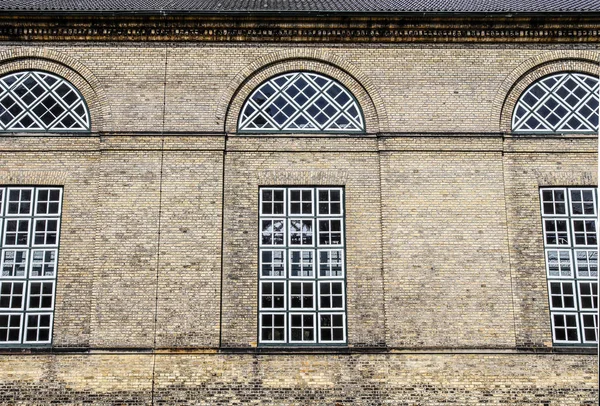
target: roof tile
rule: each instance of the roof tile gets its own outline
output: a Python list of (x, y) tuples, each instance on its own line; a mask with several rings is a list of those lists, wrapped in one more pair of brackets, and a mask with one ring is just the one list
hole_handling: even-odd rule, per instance
[(274, 13), (303, 13), (321, 12), (342, 13), (423, 13), (427, 12), (436, 13), (512, 13), (567, 12), (600, 12), (600, 0), (0, 0), (0, 11), (44, 11), (57, 12), (162, 12), (185, 13), (189, 12), (200, 13), (260, 13), (265, 12)]

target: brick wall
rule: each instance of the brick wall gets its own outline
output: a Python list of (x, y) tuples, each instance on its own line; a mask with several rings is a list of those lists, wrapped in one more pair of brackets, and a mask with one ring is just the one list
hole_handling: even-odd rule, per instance
[(156, 404), (298, 404), (307, 405), (386, 404), (401, 405), (424, 404), (480, 404), (597, 405), (597, 364), (594, 356), (514, 354), (423, 354), (304, 355), (285, 355), (149, 354), (115, 354), (0, 356), (0, 404), (80, 404), (84, 403), (137, 405)]
[[(600, 53), (592, 45), (508, 44), (297, 45), (186, 43), (5, 43), (0, 46), (0, 73), (33, 68), (57, 73), (73, 82), (87, 99), (92, 115), (92, 134), (74, 136), (18, 134), (0, 135), (0, 185), (62, 185), (64, 195), (53, 346), (65, 354), (0, 355), (0, 403), (84, 402), (137, 404), (252, 401), (300, 404), (371, 403), (412, 404), (422, 402), (487, 403), (593, 404), (597, 394), (597, 363), (594, 355), (522, 353), (520, 347), (552, 349), (538, 192), (540, 185), (597, 185), (597, 138), (580, 136), (510, 137), (506, 123), (520, 89), (541, 75), (561, 68), (599, 74)], [(273, 185), (345, 186), (348, 342), (351, 351), (374, 351), (370, 354), (252, 354), (257, 342), (258, 187)], [(366, 136), (236, 136), (237, 115), (245, 97), (265, 78), (294, 69), (309, 69), (333, 76), (354, 93), (366, 113)], [(75, 354), (75, 348), (93, 349), (91, 353)], [(443, 353), (467, 348), (471, 353)]]

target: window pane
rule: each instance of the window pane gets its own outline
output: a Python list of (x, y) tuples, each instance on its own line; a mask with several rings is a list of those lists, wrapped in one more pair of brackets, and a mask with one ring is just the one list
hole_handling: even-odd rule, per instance
[(247, 98), (242, 109), (237, 129), (241, 132), (263, 130), (285, 132), (365, 132), (364, 121), (360, 107), (349, 91), (343, 86), (332, 79), (317, 73), (307, 72), (292, 72), (276, 76), (260, 86)]
[(576, 132), (597, 133), (599, 119), (597, 106), (598, 102), (598, 89), (599, 83), (598, 78), (590, 75), (578, 73), (557, 73), (536, 81), (527, 89), (523, 93), (516, 104), (512, 120), (512, 128), (515, 133), (563, 133)]

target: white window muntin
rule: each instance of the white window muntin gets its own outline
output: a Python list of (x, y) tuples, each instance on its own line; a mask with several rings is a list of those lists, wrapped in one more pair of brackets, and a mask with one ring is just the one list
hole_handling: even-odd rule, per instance
[[(280, 312), (284, 311), (288, 307), (287, 302), (287, 293), (286, 289), (287, 287), (285, 281), (261, 281), (259, 285), (259, 295), (260, 299), (259, 304), (259, 310), (264, 310), (274, 312)], [(263, 307), (263, 297), (271, 297), (272, 301), (273, 307)], [(276, 297), (283, 297), (282, 306), (278, 307), (274, 307)], [(283, 294), (275, 293), (275, 285), (282, 286), (283, 290)], [(267, 284), (271, 286), (271, 293), (265, 293), (264, 287)]]
[[(598, 310), (598, 281), (578, 281), (577, 288), (578, 286), (578, 291), (579, 309), (582, 311), (591, 311)], [(589, 302), (592, 305), (588, 307), (587, 303), (584, 303), (584, 299)]]
[[(33, 207), (35, 199), (34, 193), (34, 189), (31, 187), (10, 187), (6, 189), (6, 216), (14, 217), (31, 216), (33, 212)], [(22, 207), (25, 202), (29, 202), (29, 210), (21, 212)], [(11, 200), (11, 195), (17, 192), (20, 194), (18, 200)], [(13, 210), (11, 213), (11, 205), (15, 204), (19, 205), (16, 214)], [(30, 200), (22, 199), (24, 192), (29, 192)]]
[[(338, 278), (343, 279), (345, 276), (345, 264), (344, 249), (317, 249), (317, 273), (319, 278), (330, 279), (334, 279)], [(336, 253), (340, 255), (341, 261), (340, 260), (341, 275), (332, 275), (332, 253)], [(329, 275), (321, 275), (321, 264), (326, 264), (329, 271)], [(321, 253), (329, 253), (327, 263), (321, 263)]]
[[(569, 214), (569, 208), (570, 206), (568, 198), (568, 194), (566, 188), (540, 188), (540, 199), (542, 203), (542, 216), (561, 217), (567, 217)], [(562, 192), (563, 200), (557, 200), (556, 196), (558, 192)], [(548, 200), (547, 195), (551, 193), (551, 198)], [(552, 212), (548, 209), (552, 206)], [(557, 213), (557, 211), (561, 211), (564, 213)], [(558, 209), (562, 206), (562, 210)]]
[[(287, 211), (290, 217), (315, 217), (314, 202), (314, 188), (288, 188), (288, 193), (287, 198), (288, 202), (287, 207)], [(294, 199), (293, 201), (292, 197), (296, 192), (300, 194), (300, 199), (298, 200)], [(299, 213), (295, 213), (293, 209), (295, 205), (299, 205), (300, 211)], [(309, 194), (309, 198), (305, 200), (305, 194)], [(307, 211), (305, 205), (309, 205)]]
[[(316, 207), (318, 215), (328, 217), (340, 216), (340, 217), (344, 215), (344, 198), (343, 194), (344, 190), (343, 188), (317, 188), (315, 197), (316, 203)], [(332, 191), (339, 192), (340, 200), (331, 200)], [(332, 213), (332, 204), (339, 204), (340, 212), (338, 213)], [(320, 191), (327, 192), (327, 200), (320, 200)], [(321, 213), (321, 204), (326, 204), (328, 208), (328, 213)]]
[[(29, 261), (29, 278), (34, 279), (41, 279), (56, 278), (57, 271), (58, 255), (58, 249), (32, 249), (31, 252), (32, 252), (31, 257)], [(44, 272), (46, 265), (53, 265), (54, 270), (52, 275), (45, 275)], [(33, 270), (35, 265), (41, 265), (41, 275), (34, 275)], [(42, 252), (42, 261), (36, 261), (36, 253)], [(46, 261), (46, 254), (49, 253), (53, 256), (50, 261)]]
[[(51, 343), (52, 338), (53, 322), (53, 313), (39, 312), (28, 312), (24, 314), (25, 324), (23, 331), (23, 343), (31, 343), (42, 344)], [(28, 340), (27, 338), (29, 329), (37, 330), (36, 340)], [(39, 340), (40, 332), (43, 328), (43, 330), (48, 330), (48, 340)], [(37, 316), (37, 326), (29, 326), (29, 320), (33, 317)], [(48, 326), (42, 326), (41, 323), (42, 318), (48, 316), (49, 320)]]
[[(318, 283), (318, 310), (329, 311), (341, 311), (345, 310), (346, 300), (345, 285), (343, 281), (335, 281), (319, 280)], [(329, 297), (331, 305), (330, 307), (322, 307), (322, 298), (326, 296)], [(341, 298), (341, 305), (334, 307), (333, 304), (333, 297), (337, 297)], [(341, 287), (341, 293), (333, 293), (333, 286), (334, 284)], [(323, 285), (329, 285), (329, 293), (323, 293)]]
[[(22, 311), (24, 307), (27, 296), (26, 287), (25, 281), (11, 280), (0, 280), (0, 297), (3, 301), (0, 301), (0, 310), (5, 311)], [(15, 306), (17, 300), (20, 300), (20, 305)], [(9, 305), (5, 306), (2, 303), (2, 302), (6, 303)], [(20, 287), (20, 293), (18, 293), (18, 287)]]
[[(26, 310), (41, 311), (52, 311), (54, 310), (56, 291), (56, 285), (55, 281), (51, 280), (31, 280), (28, 282), (27, 295), (27, 301)], [(39, 298), (40, 306), (36, 307), (31, 307), (31, 300), (34, 296)], [(40, 284), (40, 294), (33, 295), (32, 284)], [(50, 306), (41, 306), (43, 298), (50, 298)], [(50, 285), (50, 293), (43, 291), (44, 286), (47, 286)]]
[[(575, 285), (574, 281), (560, 280), (549, 280), (548, 282), (549, 302), (551, 310), (577, 310), (577, 292), (575, 289)], [(570, 297), (574, 305), (570, 306), (564, 306), (565, 299)], [(560, 298), (560, 302), (564, 304), (561, 306), (555, 306), (553, 302), (553, 298)], [(560, 287), (560, 293), (553, 293), (552, 289), (552, 285)], [(565, 293), (564, 290), (565, 286), (570, 286), (572, 294)]]
[[(583, 343), (596, 344), (598, 343), (598, 336), (599, 332), (598, 323), (598, 312), (592, 313), (580, 312), (580, 321), (582, 328), (582, 339)], [(591, 329), (596, 340), (589, 340), (588, 341), (586, 331)], [(592, 325), (588, 325), (584, 322), (587, 320), (592, 320)]]
[[(260, 221), (261, 226), (260, 235), (260, 247), (281, 247), (285, 246), (286, 242), (286, 230), (287, 226), (285, 218), (261, 218)], [(271, 231), (265, 231), (265, 225), (270, 223), (271, 225)], [(281, 224), (281, 229), (275, 229), (275, 224)], [(264, 237), (270, 235), (270, 239), (266, 243)], [(279, 239), (280, 243), (276, 243)], [(275, 237), (280, 236), (282, 237)]]
[[(572, 251), (568, 249), (546, 249), (546, 263), (547, 277), (556, 279), (565, 278), (573, 278), (573, 268)], [(551, 273), (551, 264), (558, 268), (558, 274), (554, 273)], [(551, 256), (556, 256), (558, 260), (550, 260)]]
[[(23, 279), (27, 277), (27, 271), (23, 274), (20, 275), (15, 272), (15, 269), (17, 265), (17, 255), (20, 254), (23, 256), (23, 260), (18, 264), (24, 264), (25, 268), (27, 268), (28, 258), (29, 249), (2, 249), (0, 255), (0, 278)], [(13, 269), (10, 275), (5, 275), (5, 266), (9, 266)], [(11, 262), (10, 255), (14, 258)]]
[[(23, 332), (23, 325), (24, 313), (14, 313), (0, 312), (0, 345), (5, 344), (17, 344), (21, 343)], [(14, 340), (4, 340), (5, 337), (8, 338), (10, 337), (10, 330), (18, 330), (18, 339)], [(16, 326), (12, 326), (12, 319), (18, 317), (18, 329)], [(7, 320), (7, 326), (3, 325), (2, 321), (5, 317)]]
[[(61, 188), (41, 187), (36, 189), (36, 195), (34, 212), (36, 216), (60, 216), (62, 211), (62, 195), (63, 189)], [(48, 192), (48, 200), (42, 200), (41, 203), (47, 203), (47, 208), (46, 212), (39, 212), (38, 210), (40, 202), (40, 192)], [(54, 206), (55, 205), (57, 206), (57, 210), (49, 213), (50, 205)], [(53, 199), (54, 196), (51, 195), (58, 193), (58, 200)]]
[[(259, 315), (259, 341), (262, 343), (276, 343), (283, 344), (287, 343), (287, 313), (279, 312), (261, 312)], [(271, 329), (273, 333), (275, 329), (283, 329), (283, 340), (267, 340), (263, 339), (263, 329)], [(275, 316), (281, 316), (283, 322), (283, 326), (264, 326), (263, 323), (264, 321), (263, 316), (271, 316), (273, 323), (274, 323)]]
[[(282, 279), (286, 278), (287, 271), (286, 262), (286, 251), (282, 249), (261, 249), (259, 254), (260, 256), (259, 261), (260, 279)], [(282, 267), (281, 275), (275, 275), (274, 269), (276, 264)], [(275, 262), (274, 253), (281, 253), (282, 262)], [(271, 253), (271, 262), (265, 262), (263, 256), (266, 253)], [(270, 270), (269, 274), (265, 275), (263, 271), (265, 266), (269, 266)]]
[[(315, 231), (316, 239), (316, 246), (320, 247), (343, 248), (345, 239), (344, 232), (345, 224), (342, 218), (338, 217), (319, 217), (317, 223), (317, 227)], [(339, 240), (340, 244), (332, 244), (333, 238), (331, 237), (335, 234), (339, 234), (340, 238)], [(321, 234), (325, 235), (329, 235), (329, 243), (321, 243)], [(332, 231), (332, 224), (335, 222), (339, 222), (340, 230)], [(321, 231), (320, 229), (321, 223), (327, 223), (329, 230), (327, 231)]]
[[(4, 200), (5, 192), (4, 188), (0, 188), (0, 216), (3, 216), (4, 214)], [(0, 221), (0, 230), (2, 229), (1, 224), (1, 218)]]
[[(315, 247), (315, 222), (313, 218), (298, 217), (300, 218), (287, 218), (287, 229), (289, 230), (288, 237), (288, 245), (291, 247)], [(294, 242), (293, 240), (295, 236), (299, 236), (299, 242)], [(310, 229), (305, 229), (305, 225), (307, 225), (310, 224)], [(298, 231), (298, 225), (300, 225), (300, 229)], [(293, 228), (296, 231), (292, 231)]]
[[(592, 278), (596, 279), (598, 275), (598, 250), (583, 250), (575, 250), (575, 267), (577, 275), (577, 278)], [(587, 276), (580, 272), (580, 264), (587, 270)], [(585, 256), (585, 261), (582, 257)], [(582, 253), (585, 255), (580, 255)]]
[[(580, 335), (579, 320), (578, 313), (574, 312), (569, 313), (557, 312), (551, 312), (551, 320), (553, 339), (554, 343), (561, 343), (568, 344), (579, 343), (581, 342)], [(567, 339), (559, 339), (556, 334), (557, 329), (565, 330), (565, 335)], [(555, 316), (557, 316), (563, 320), (565, 326), (557, 326), (555, 323)], [(574, 331), (576, 334), (576, 340), (569, 340), (568, 338), (569, 336), (568, 331)], [(567, 317), (575, 321), (575, 326), (567, 326)]]
[[(559, 72), (540, 79), (533, 83), (520, 95), (513, 112), (512, 121), (512, 132), (517, 133), (563, 133), (598, 132), (598, 126), (593, 124), (598, 118), (598, 110), (590, 107), (599, 100), (598, 90), (599, 82), (598, 78), (590, 75), (572, 72)], [(581, 98), (575, 92), (581, 89), (584, 93)], [(576, 85), (572, 90), (567, 87), (569, 83)], [(550, 100), (553, 104), (545, 104)], [(533, 117), (534, 123), (529, 122)]]
[[(31, 246), (36, 248), (45, 247), (58, 247), (59, 243), (60, 229), (60, 218), (56, 217), (35, 217), (32, 222), (31, 242)], [(48, 243), (49, 235), (51, 234), (55, 234), (54, 243)], [(44, 236), (44, 243), (37, 243), (36, 241), (39, 235)], [(57, 230), (48, 230), (50, 224), (55, 224)], [(43, 221), (44, 229), (38, 229), (38, 225)]]
[[(316, 310), (316, 302), (318, 299), (316, 293), (315, 281), (299, 280), (288, 280), (289, 298), (288, 310), (298, 312)], [(308, 298), (312, 300), (312, 306), (305, 306), (305, 298)], [(294, 306), (294, 298), (300, 298), (300, 306)], [(294, 286), (300, 286), (300, 292), (294, 293)], [(306, 288), (308, 286), (310, 286), (311, 291), (307, 293)]]
[[(292, 343), (317, 343), (317, 332), (316, 328), (317, 322), (316, 323), (317, 313), (311, 312), (300, 312), (297, 311), (293, 312), (289, 312), (288, 316), (289, 342)], [(300, 326), (293, 326), (292, 323), (294, 316), (301, 316), (300, 320), (303, 322)], [(294, 339), (293, 334), (296, 329), (302, 329), (302, 337), (300, 340)], [(312, 330), (313, 339), (304, 339), (304, 330)], [(306, 316), (312, 316), (313, 325), (305, 324), (306, 320)]]
[[(319, 280), (329, 279), (334, 282), (344, 282), (344, 275), (321, 277), (318, 273), (318, 260), (314, 255), (319, 251), (310, 246), (302, 245), (290, 245), (290, 230), (285, 230), (288, 238), (286, 241), (287, 245), (274, 247), (270, 246), (264, 246), (261, 239), (259, 253), (260, 257), (259, 262), (259, 285), (261, 281), (276, 281), (281, 279), (266, 276), (263, 276), (262, 271), (263, 262), (262, 253), (264, 251), (278, 250), (286, 252), (286, 276), (288, 284), (286, 294), (287, 305), (286, 314), (286, 319), (288, 323), (290, 322), (289, 313), (297, 314), (302, 313), (307, 314), (310, 319), (317, 325), (318, 321), (314, 321), (314, 317), (319, 317), (320, 311), (316, 310), (318, 297), (317, 286)], [(290, 251), (307, 251), (313, 253), (313, 276), (304, 278), (297, 278), (291, 277), (291, 268)], [(267, 315), (273, 313), (278, 313), (279, 309), (267, 309), (261, 310), (259, 305), (259, 327), (258, 331), (259, 335), (259, 343), (264, 344), (288, 344), (292, 345), (305, 344), (312, 344), (311, 340), (300, 341), (291, 339), (291, 325), (287, 325), (286, 341), (263, 340), (263, 334), (270, 336), (276, 333), (272, 330), (263, 330), (263, 315)], [(290, 289), (292, 282), (310, 282), (312, 289), (313, 295), (305, 295), (310, 301), (300, 302), (296, 298), (297, 306), (308, 304), (315, 307), (305, 308), (291, 307), (290, 300), (295, 299), (291, 296), (300, 296), (291, 294)], [(316, 188), (297, 187), (292, 189), (313, 189), (313, 214), (309, 216), (290, 216), (288, 203), (289, 195), (286, 187), (286, 220), (310, 220), (305, 231), (310, 231), (311, 227), (316, 233), (314, 224), (320, 218), (325, 217), (314, 213), (316, 206)], [(334, 245), (322, 250), (337, 253), (341, 252), (343, 261), (343, 245)], [(344, 218), (341, 214), (326, 216), (329, 218), (341, 220), (342, 229), (343, 231)], [(319, 330), (310, 330), (318, 343)], [(262, 197), (262, 189), (278, 189), (277, 187), (265, 188), (259, 188), (259, 202)], [(340, 191), (339, 196), (340, 201), (343, 197), (342, 192), (343, 188), (326, 188)], [(338, 344), (344, 342), (336, 341), (327, 341), (323, 344)], [(259, 220), (266, 219), (273, 220), (272, 216), (265, 216), (261, 215)], [(333, 309), (333, 312), (344, 313), (346, 310), (341, 310)], [(343, 207), (343, 200), (340, 203), (340, 212)], [(289, 221), (285, 223), (289, 228)], [(344, 338), (347, 334), (344, 330)], [(346, 321), (344, 318), (344, 329)], [(260, 228), (263, 229), (262, 222)], [(261, 293), (259, 289), (259, 297)]]
[[(597, 216), (596, 203), (596, 194), (594, 188), (569, 188), (569, 194), (568, 192), (569, 202), (569, 211), (571, 216), (576, 217), (581, 217), (590, 216), (595, 217)], [(575, 213), (574, 206), (577, 205), (582, 205), (582, 213), (579, 214)], [(579, 192), (580, 195), (578, 200), (574, 195), (574, 192)], [(591, 200), (585, 198), (586, 196), (591, 198)], [(588, 211), (591, 207), (591, 212)]]
[[(10, 117), (6, 116), (0, 121), (0, 131), (88, 131), (90, 127), (89, 111), (81, 94), (72, 84), (63, 78), (41, 71), (22, 71), (0, 77), (0, 98), (12, 101), (10, 108), (15, 107), (16, 111), (10, 113)], [(38, 88), (37, 94), (32, 92), (33, 88)]]
[[(578, 247), (592, 247), (597, 246), (597, 239), (598, 233), (597, 224), (597, 220), (592, 218), (572, 218), (570, 226), (573, 236), (573, 246)], [(578, 227), (577, 228), (576, 224), (583, 224), (583, 231), (576, 231)], [(583, 236), (584, 243), (578, 243), (579, 237)]]
[[(274, 76), (254, 90), (246, 100), (241, 110), (237, 129), (242, 132), (273, 131), (298, 132), (364, 132), (364, 122), (360, 106), (350, 91), (338, 82), (320, 74), (309, 72), (294, 72)], [(345, 102), (340, 102), (339, 98), (346, 98)]]
[[(289, 255), (288, 262), (289, 260), (289, 279), (315, 279), (316, 271), (316, 264), (315, 251), (312, 249), (289, 249), (288, 253)], [(294, 275), (293, 270), (296, 265), (300, 268), (300, 275)], [(299, 262), (294, 261), (293, 257), (295, 253), (299, 254), (300, 258)], [(310, 257), (311, 261), (305, 261), (305, 254), (311, 254)], [(309, 269), (312, 268), (312, 271), (307, 275), (303, 275), (309, 271), (304, 270)]]
[[(345, 343), (347, 339), (346, 334), (346, 313), (338, 313), (320, 312), (318, 319), (318, 335), (319, 343)], [(322, 326), (322, 316), (330, 316), (333, 321), (333, 316), (341, 316), (342, 324), (342, 331), (343, 339), (339, 340), (321, 340), (321, 331), (323, 328), (332, 329), (334, 328), (339, 329), (339, 326), (326, 327)], [(332, 336), (333, 338), (333, 333)]]
[[(567, 247), (571, 245), (570, 224), (567, 218), (563, 219), (543, 218), (543, 224), (544, 242), (547, 247)], [(555, 230), (547, 230), (547, 222), (553, 222)], [(566, 228), (566, 231), (558, 231), (558, 225), (560, 221), (560, 224), (565, 224)], [(553, 243), (549, 243), (548, 238), (549, 234), (551, 237), (553, 234), (557, 242)]]
[[(259, 194), (259, 206), (260, 216), (277, 217), (284, 217), (287, 215), (286, 210), (286, 192), (285, 188), (261, 188)], [(281, 205), (282, 209), (282, 213), (273, 213), (274, 211), (275, 204)], [(272, 194), (272, 200), (264, 200), (264, 193), (270, 191)], [(270, 205), (272, 213), (266, 213), (264, 210), (264, 205), (266, 204)], [(283, 200), (275, 200), (275, 192), (282, 195)]]
[[(17, 217), (13, 218), (6, 218), (4, 222), (4, 227), (1, 244), (5, 248), (21, 248), (30, 246), (31, 230), (31, 223), (32, 223), (30, 218), (22, 218)], [(16, 223), (16, 230), (8, 231), (9, 227), (12, 228), (11, 225)], [(9, 236), (12, 237), (14, 236), (14, 243), (9, 243)], [(22, 239), (23, 235), (25, 235), (25, 240)], [(21, 226), (26, 223), (26, 227)], [(24, 232), (23, 228), (28, 229)]]

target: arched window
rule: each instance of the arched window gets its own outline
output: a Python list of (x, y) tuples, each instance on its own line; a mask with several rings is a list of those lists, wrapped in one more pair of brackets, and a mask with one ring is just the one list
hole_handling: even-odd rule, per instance
[(238, 129), (242, 132), (364, 132), (365, 128), (362, 110), (354, 97), (341, 83), (320, 74), (309, 72), (296, 72), (278, 75), (265, 82), (252, 92), (244, 104), (239, 118)]
[(74, 86), (66, 80), (50, 73), (38, 71), (23, 71), (6, 75), (0, 78), (0, 131), (50, 131), (57, 132), (90, 131), (90, 117), (88, 108), (82, 96)]
[(598, 132), (599, 124), (599, 114), (598, 110), (600, 102), (599, 91), (599, 78), (590, 75), (577, 73), (558, 73), (540, 79), (527, 88), (520, 97), (516, 105), (512, 120), (512, 128), (515, 133), (593, 133)]

